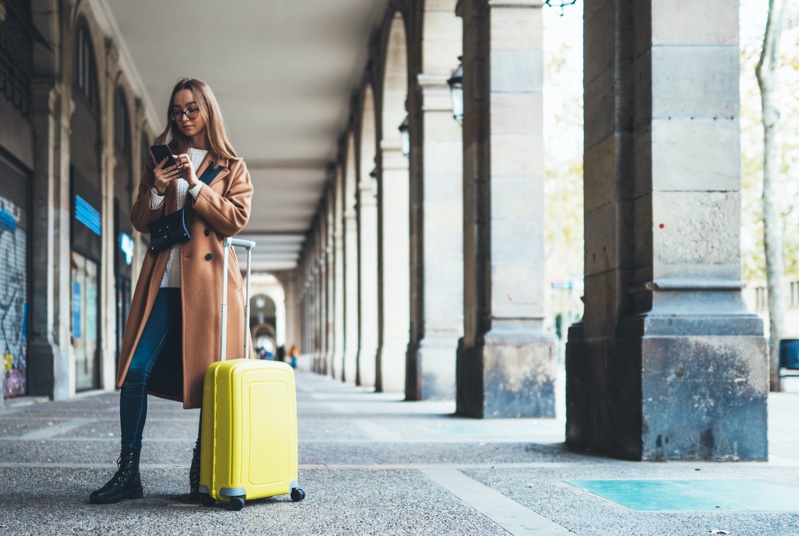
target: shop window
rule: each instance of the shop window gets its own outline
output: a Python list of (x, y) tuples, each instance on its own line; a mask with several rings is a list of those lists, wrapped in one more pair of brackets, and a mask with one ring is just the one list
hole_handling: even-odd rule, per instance
[(29, 266), (29, 253), (28, 249), (29, 233), (28, 217), (29, 195), (29, 178), (26, 173), (0, 156), (0, 368), (0, 383), (3, 388), (3, 397), (26, 395), (27, 386), (28, 362), (27, 364), (28, 346), (29, 292), (28, 288)]
[(127, 159), (129, 152), (129, 127), (127, 107), (124, 92), (119, 88), (116, 94), (114, 112), (114, 144), (116, 152)]

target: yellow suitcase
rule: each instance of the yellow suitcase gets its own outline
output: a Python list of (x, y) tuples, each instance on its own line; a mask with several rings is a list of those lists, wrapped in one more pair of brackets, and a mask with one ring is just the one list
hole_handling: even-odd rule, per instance
[[(210, 365), (205, 374), (202, 412), (200, 492), (203, 504), (210, 507), (217, 500), (228, 500), (233, 510), (241, 510), (246, 500), (288, 494), (296, 502), (305, 498), (305, 492), (298, 486), (298, 458), (296, 404), (296, 392), (293, 369), (287, 363), (246, 359), (226, 360), (225, 345), (227, 322), (227, 276), (223, 279), (222, 336), (219, 361)], [(224, 242), (224, 273), (227, 274), (227, 253), (230, 246), (242, 246), (248, 248), (245, 318), (249, 317), (249, 300), (250, 260), (254, 242), (228, 238)], [(245, 337), (244, 355), (248, 357), (248, 343), (249, 337)]]

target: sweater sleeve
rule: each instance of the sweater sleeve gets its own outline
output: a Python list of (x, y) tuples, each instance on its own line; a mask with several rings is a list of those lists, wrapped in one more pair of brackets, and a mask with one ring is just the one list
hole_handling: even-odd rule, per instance
[(155, 209), (159, 208), (165, 197), (166, 196), (157, 194), (154, 189), (150, 188), (150, 208)]
[(153, 187), (155, 179), (153, 171), (155, 165), (151, 159), (148, 159), (140, 181), (136, 200), (131, 210), (130, 220), (133, 227), (138, 231), (145, 234), (149, 234), (148, 224), (162, 216), (165, 204), (163, 202), (155, 207), (151, 206), (152, 195), (151, 188)]

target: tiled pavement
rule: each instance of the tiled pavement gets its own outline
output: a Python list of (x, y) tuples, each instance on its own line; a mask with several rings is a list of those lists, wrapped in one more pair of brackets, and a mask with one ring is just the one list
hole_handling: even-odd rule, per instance
[[(88, 495), (112, 474), (119, 448), (118, 393), (94, 394), (67, 401), (38, 403), (0, 410), (0, 534), (469, 534), (691, 535), (708, 534), (767, 535), (799, 534), (799, 506), (785, 509), (793, 490), (799, 491), (799, 393), (773, 394), (770, 399), (770, 461), (766, 463), (634, 463), (570, 451), (564, 447), (564, 419), (474, 420), (453, 417), (454, 405), (448, 402), (403, 402), (400, 395), (378, 394), (307, 373), (297, 373), (300, 482), (308, 497), (298, 504), (284, 497), (250, 501), (240, 513), (221, 507), (206, 508), (187, 501), (187, 471), (197, 427), (198, 410), (185, 411), (176, 403), (151, 398), (142, 462), (145, 499), (104, 506), (88, 504)], [(616, 503), (568, 482), (587, 480), (685, 481), (692, 488), (721, 503), (711, 510), (641, 511)], [(728, 497), (753, 486), (753, 482), (782, 494), (780, 502), (754, 501), (759, 510), (731, 510)]]

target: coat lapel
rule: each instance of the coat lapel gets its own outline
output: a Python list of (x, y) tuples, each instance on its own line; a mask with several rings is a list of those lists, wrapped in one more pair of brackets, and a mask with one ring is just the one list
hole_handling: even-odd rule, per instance
[(205, 155), (205, 156), (199, 167), (196, 171), (196, 174), (199, 178), (202, 174), (209, 166), (212, 159), (212, 157), (210, 151)]
[[(229, 159), (223, 158), (220, 162), (220, 168), (219, 172), (209, 185), (213, 184), (225, 176), (229, 173)], [(212, 159), (210, 151), (205, 157), (199, 168), (196, 172), (199, 179), (205, 171), (210, 167)]]

